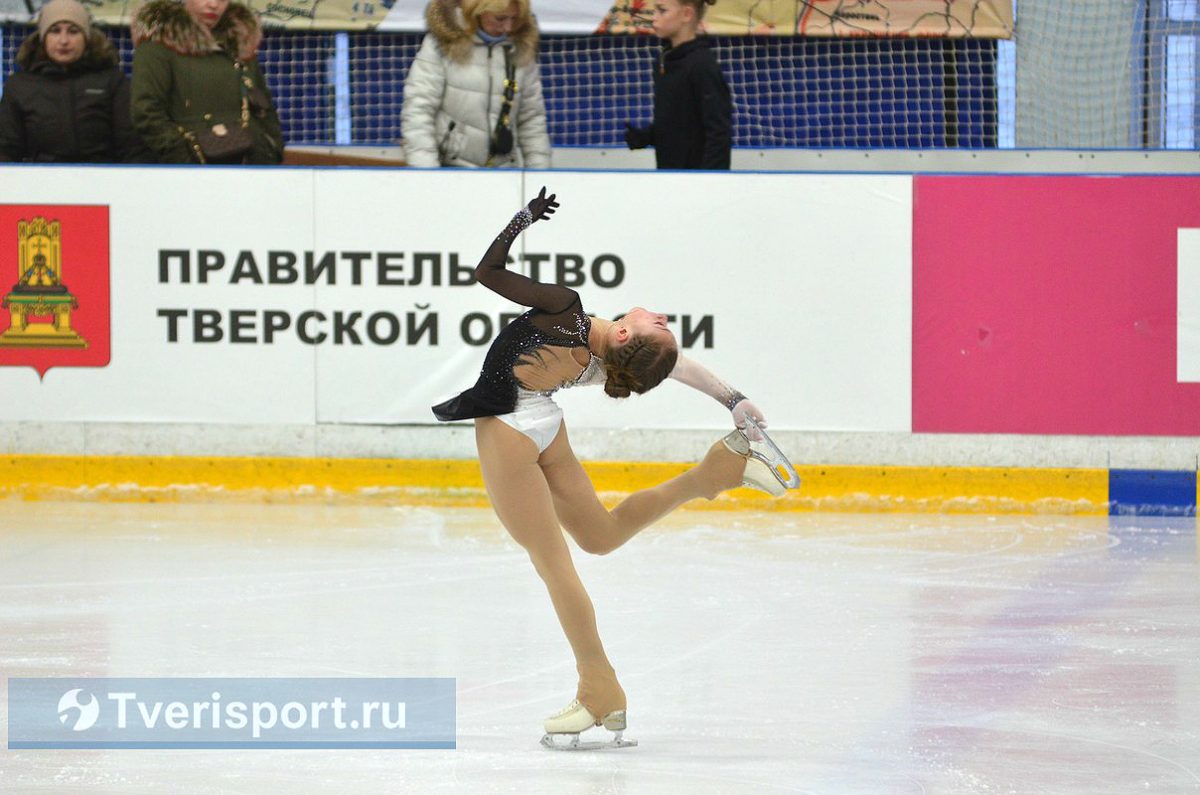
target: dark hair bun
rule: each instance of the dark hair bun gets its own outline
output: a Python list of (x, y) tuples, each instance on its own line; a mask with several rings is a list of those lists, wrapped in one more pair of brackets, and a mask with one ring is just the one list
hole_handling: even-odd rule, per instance
[(614, 398), (627, 398), (631, 393), (631, 389), (619, 378), (613, 376), (615, 375), (610, 374), (604, 385), (604, 389), (607, 395)]

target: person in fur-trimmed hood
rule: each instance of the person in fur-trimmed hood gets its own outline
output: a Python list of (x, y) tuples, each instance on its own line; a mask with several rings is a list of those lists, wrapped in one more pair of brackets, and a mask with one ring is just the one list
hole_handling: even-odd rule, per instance
[(16, 60), (21, 70), (8, 77), (0, 103), (0, 161), (22, 161), (80, 163), (144, 162), (154, 160), (138, 139), (130, 121), (128, 80), (118, 66), (118, 57), (109, 39), (93, 25), (88, 11), (76, 0), (52, 0), (40, 9), (36, 30), (21, 43)]
[(132, 92), (132, 122), (163, 163), (215, 163), (278, 164), (283, 158), (283, 138), (278, 116), (256, 57), (263, 32), (255, 12), (243, 4), (225, 0), (152, 0), (138, 11), (132, 25), (134, 45)]
[[(432, 0), (426, 11), (428, 32), (405, 80), (402, 114), (402, 134), (406, 160), (410, 166), (427, 167), (445, 166), (549, 168), (551, 164), (551, 148), (546, 126), (545, 104), (537, 58), (539, 32), (527, 0)], [(516, 90), (508, 90), (510, 74)]]

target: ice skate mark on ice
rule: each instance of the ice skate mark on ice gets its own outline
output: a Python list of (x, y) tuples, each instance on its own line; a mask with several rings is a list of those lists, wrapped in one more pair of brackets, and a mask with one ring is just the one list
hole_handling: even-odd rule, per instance
[[(1018, 565), (1023, 565), (1028, 562), (1025, 558), (998, 561), (952, 568), (936, 569), (929, 569), (922, 573), (934, 576), (945, 574), (960, 574), (966, 572), (975, 572)], [(1100, 555), (1107, 552), (1120, 545), (1120, 538), (1110, 538), (1103, 547), (1092, 547), (1054, 554), (1053, 561), (1059, 563), (1077, 558)]]
[[(733, 629), (696, 646), (683, 653), (662, 661), (652, 667), (638, 670), (622, 675), (627, 678), (634, 678), (670, 667), (728, 641), (728, 639), (742, 633), (761, 622), (761, 618), (752, 618)], [(575, 670), (568, 659), (560, 662), (525, 672), (521, 674), (491, 681), (467, 688), (459, 688), (458, 693), (462, 695), (538, 677), (561, 670)], [(486, 714), (493, 714), (499, 711), (513, 710), (546, 703), (546, 698), (538, 697), (487, 707)], [(482, 717), (484, 712), (476, 716), (464, 710), (460, 713), (465, 721), (477, 717)], [(625, 646), (626, 639), (609, 644), (612, 649), (619, 649)], [(639, 642), (637, 634), (631, 634), (627, 642), (634, 644)]]
[(644, 668), (622, 675), (626, 678), (634, 678), (650, 674), (675, 665), (704, 652), (715, 646), (721, 645), (727, 642), (730, 638), (745, 632), (755, 625), (762, 623), (762, 619), (756, 617), (745, 621), (737, 627), (693, 647), (684, 653), (676, 655), (648, 668)]
[(1003, 592), (1022, 593), (1027, 590), (1026, 586), (1000, 583), (980, 582), (972, 580), (958, 580), (948, 581), (918, 577), (905, 577), (901, 576), (897, 581), (907, 586), (926, 588), (947, 588), (957, 590), (997, 591)]
[[(574, 671), (574, 664), (570, 659), (564, 658), (548, 665), (533, 669), (529, 669), (520, 674), (492, 680), (472, 687), (459, 687), (457, 692), (462, 695), (488, 689), (507, 684), (511, 684), (564, 670)], [(538, 697), (516, 702), (512, 702), (501, 707), (489, 706), (489, 712), (498, 709), (508, 709), (540, 704), (546, 701), (545, 697)]]
[(311, 670), (315, 672), (326, 672), (340, 676), (353, 677), (384, 677), (395, 674), (394, 672), (381, 669), (379, 670), (355, 670), (336, 666), (308, 663), (304, 670)]
[[(1165, 763), (1182, 771), (1192, 778), (1196, 783), (1200, 784), (1200, 775), (1184, 764), (1144, 749), (1076, 735), (1032, 729), (1008, 729), (1004, 732), (1036, 736), (1052, 737), (1108, 747), (1155, 759)], [(981, 731), (995, 731), (977, 727), (962, 727)]]
[[(528, 670), (520, 674), (490, 681), (471, 687), (459, 687), (457, 692), (460, 696), (526, 680), (540, 678), (544, 675), (562, 671), (570, 671), (573, 676), (575, 670), (573, 662), (569, 659), (563, 659), (558, 662), (535, 669)], [(460, 716), (463, 720), (482, 719), (499, 712), (521, 710), (534, 706), (546, 707), (547, 699), (544, 695), (498, 704), (489, 704), (485, 710), (475, 713), (467, 711), (460, 697)]]
[[(680, 766), (671, 771), (672, 778), (681, 781), (687, 778), (695, 779), (701, 783), (700, 787), (692, 789), (681, 783), (674, 789), (680, 792), (711, 790), (714, 782), (719, 782), (740, 785), (740, 788), (753, 787), (755, 792), (768, 791), (778, 791), (796, 793), (803, 795), (827, 795), (828, 790), (814, 790), (777, 782), (715, 774), (707, 771), (701, 774), (687, 772)], [(639, 767), (622, 764), (620, 770), (624, 773), (645, 775), (649, 781), (662, 774), (662, 769), (651, 767)]]
[[(1014, 531), (1013, 538), (1007, 543), (980, 552), (966, 553), (949, 553), (938, 555), (935, 561), (930, 562), (936, 564), (930, 568), (930, 573), (952, 573), (963, 570), (970, 570), (979, 559), (991, 557), (1020, 547), (1025, 540), (1025, 536), (1019, 532)], [(936, 563), (943, 560), (947, 561), (952, 560), (956, 561), (971, 562), (965, 565), (946, 568), (937, 568)], [(1002, 562), (1008, 564), (1014, 562), (1010, 559)], [(989, 560), (989, 565), (993, 562)]]
[[(435, 563), (401, 564), (364, 569), (352, 567), (333, 569), (302, 569), (286, 571), (272, 571), (271, 579), (302, 579), (306, 590), (314, 579), (342, 576), (378, 575), (399, 582), (398, 576), (408, 571), (426, 573), (433, 567), (458, 571), (462, 569), (462, 559), (455, 558)], [(0, 584), (0, 591), (16, 589), (37, 589), (108, 586), (129, 586), (161, 584), (162, 578), (143, 578), (107, 579)], [(247, 581), (244, 574), (189, 575), (176, 573), (172, 575), (172, 581), (181, 584), (196, 584)], [(470, 578), (457, 577), (452, 580), (436, 580), (432, 582), (452, 582)], [(511, 557), (515, 561), (524, 559), (522, 555), (514, 553)], [(479, 577), (493, 577), (498, 575), (480, 573)], [(428, 585), (429, 579), (415, 585)]]
[[(357, 594), (382, 591), (411, 591), (416, 589), (426, 593), (430, 587), (430, 582), (406, 582), (388, 579), (372, 584), (335, 587), (315, 588), (298, 583), (292, 588), (265, 593), (225, 593), (203, 598), (189, 598), (188, 604), (191, 608), (200, 605), (227, 605), (234, 602), (241, 604), (323, 596), (333, 596)], [(489, 573), (478, 573), (437, 581), (438, 585), (479, 582), (507, 577), (506, 572)], [(265, 587), (268, 581), (263, 580), (253, 583), (255, 588)], [(161, 579), (146, 581), (162, 584)], [(114, 583), (97, 583), (106, 586)]]

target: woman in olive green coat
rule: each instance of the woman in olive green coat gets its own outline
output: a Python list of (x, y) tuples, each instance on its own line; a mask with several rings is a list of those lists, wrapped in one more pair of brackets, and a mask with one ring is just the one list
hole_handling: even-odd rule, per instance
[(276, 164), (282, 161), (283, 141), (279, 120), (255, 55), (263, 33), (256, 15), (248, 6), (227, 0), (153, 0), (139, 10), (131, 27), (135, 44), (131, 100), (133, 123), (147, 145), (166, 163), (227, 163)]

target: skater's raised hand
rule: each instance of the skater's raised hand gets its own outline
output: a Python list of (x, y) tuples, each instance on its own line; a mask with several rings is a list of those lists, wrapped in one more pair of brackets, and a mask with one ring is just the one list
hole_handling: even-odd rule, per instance
[(744, 431), (749, 439), (753, 441), (761, 440), (761, 435), (758, 431), (759, 428), (766, 428), (767, 424), (760, 409), (748, 399), (743, 398), (733, 406), (731, 411), (736, 426)]
[(538, 195), (527, 205), (532, 215), (533, 222), (544, 219), (549, 220), (560, 205), (556, 200), (556, 194), (546, 195), (546, 189), (543, 185)]

